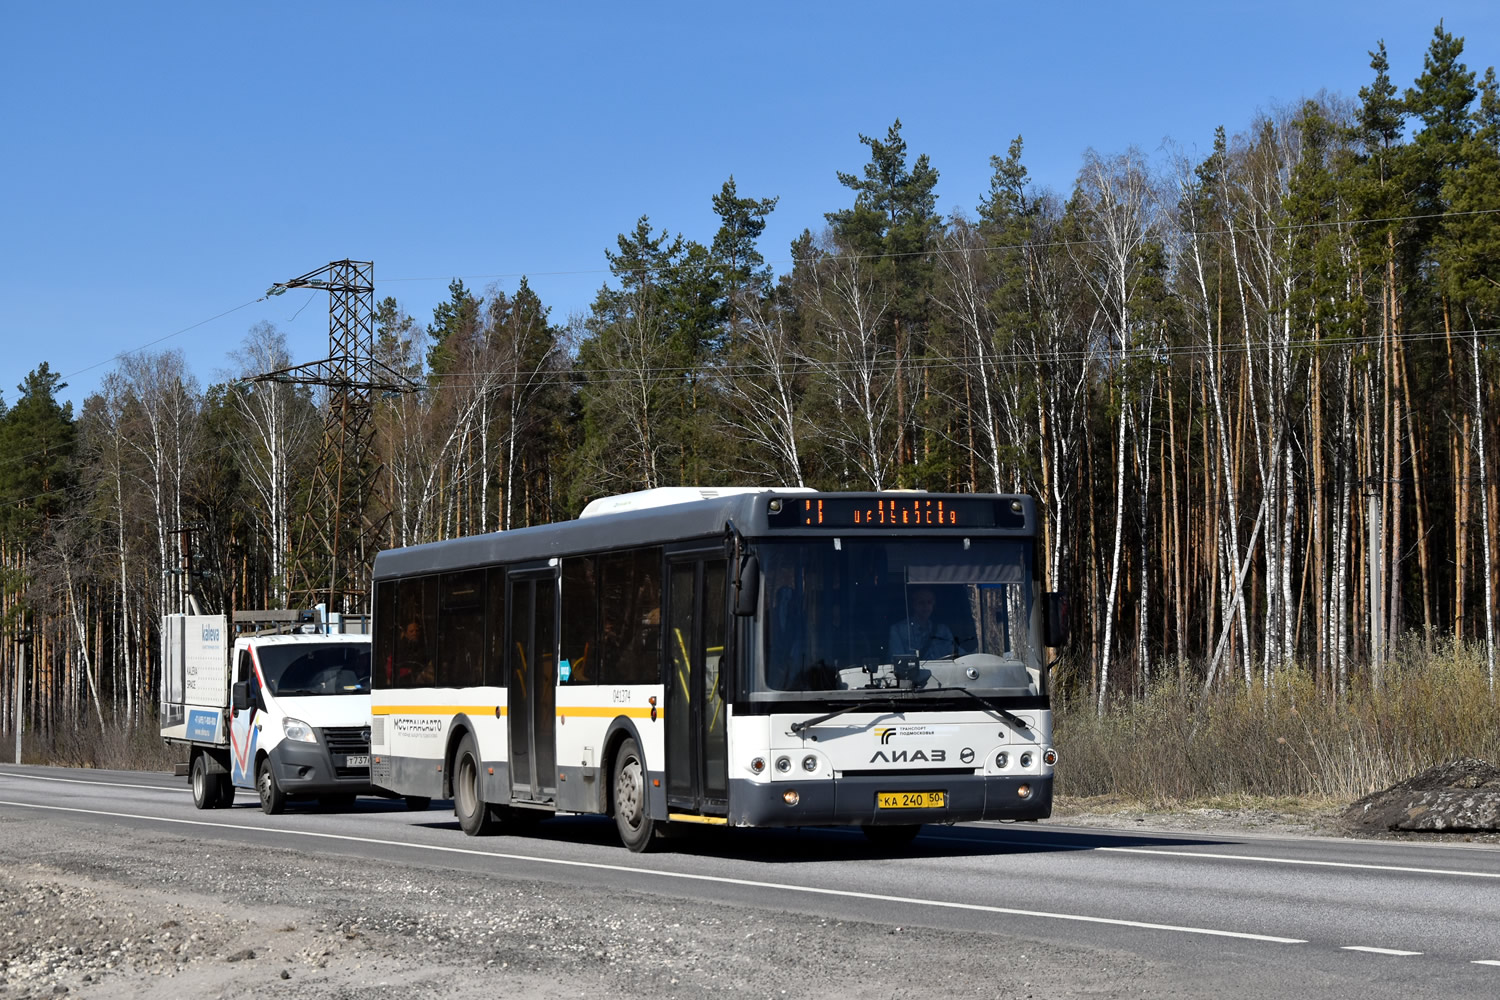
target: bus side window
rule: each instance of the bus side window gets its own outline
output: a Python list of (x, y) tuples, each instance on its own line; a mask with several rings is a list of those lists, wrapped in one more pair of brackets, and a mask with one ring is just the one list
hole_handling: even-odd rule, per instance
[(482, 569), (461, 572), (445, 574), (441, 577), (438, 626), (438, 651), (434, 683), (439, 686), (463, 687), (482, 683), (482, 666), (484, 611), (482, 602), (484, 578)]
[(505, 605), (506, 577), (504, 568), (496, 567), (486, 570), (485, 607), (486, 637), (483, 679), (481, 683), (492, 686), (504, 686), (505, 682), (505, 630), (506, 626)]
[(394, 636), (396, 585), (392, 582), (380, 582), (375, 585), (375, 614), (373, 622), (372, 646), (376, 684), (381, 688), (391, 687), (394, 683), (394, 657), (393, 640)]
[(598, 603), (597, 560), (591, 556), (564, 559), (562, 567), (561, 643), (560, 684), (598, 684), (600, 680), (596, 662)]
[(399, 688), (430, 686), (433, 682), (433, 665), (436, 639), (437, 581), (435, 577), (405, 579), (400, 582), (397, 598), (398, 611), (394, 641), (394, 669), (393, 686)]
[(598, 683), (617, 684), (660, 683), (660, 622), (662, 555), (660, 547), (607, 554), (601, 561), (599, 645), (596, 678)]

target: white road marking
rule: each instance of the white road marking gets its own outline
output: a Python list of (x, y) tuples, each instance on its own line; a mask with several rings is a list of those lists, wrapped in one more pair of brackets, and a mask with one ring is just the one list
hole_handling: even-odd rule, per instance
[[(1273, 864), (1379, 871), (1398, 873), (1500, 879), (1500, 872), (1483, 872), (1289, 858), (1149, 848), (1137, 848), (1058, 844), (1054, 842), (1007, 840), (1006, 844), (1027, 847), (1045, 847), (1057, 850), (1066, 850), (1153, 855), (1199, 859), (1225, 860)], [(0, 776), (45, 781), (172, 792), (191, 791), (188, 787), (164, 786), (53, 777), (0, 770)], [(997, 845), (994, 839), (927, 834), (924, 838), (934, 842)]]
[(30, 780), (80, 784), (93, 786), (114, 787), (176, 792), (191, 789), (185, 784), (180, 787), (173, 786), (151, 785), (130, 783), (45, 776), (18, 772), (0, 771), (0, 776)]
[(1477, 964), (1491, 966), (1500, 966), (1500, 960), (1473, 960), (1470, 964)]
[(22, 808), (82, 814), (89, 817), (111, 817), (181, 825), (239, 830), (261, 834), (313, 838), (551, 865), (763, 889), (1012, 916), (1029, 917), (1238, 939), (1283, 944), (1305, 944), (1307, 940), (1210, 928), (1173, 925), (1075, 914), (1027, 910), (989, 905), (908, 897), (690, 873), (665, 871), (603, 863), (551, 858), (313, 831), (287, 830), (233, 823), (151, 816), (0, 800), (0, 805)]
[[(1432, 875), (1439, 875), (1494, 879), (1500, 879), (1500, 872), (1485, 872), (1303, 859), (1179, 850), (1082, 845), (1075, 846), (1044, 841), (1019, 841), (1009, 840), (1004, 843), (1027, 847), (1046, 847), (1050, 849), (1168, 856), (1201, 859), (1226, 860), (1275, 864)], [(997, 841), (990, 839), (932, 836), (927, 839), (936, 842), (982, 843), (995, 846)]]
[(1423, 952), (1391, 949), (1365, 946), (1343, 946), (1340, 950), (1347, 950), (1368, 953), (1392, 956), (1418, 956)]

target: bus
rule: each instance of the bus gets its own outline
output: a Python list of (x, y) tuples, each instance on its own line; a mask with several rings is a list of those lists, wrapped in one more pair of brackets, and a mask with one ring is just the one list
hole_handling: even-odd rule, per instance
[(1064, 604), (1042, 588), (1038, 509), (1029, 496), (903, 492), (827, 493), (806, 490), (666, 488), (595, 501), (575, 520), (381, 551), (374, 560), (371, 780), (378, 787), (407, 799), (451, 798), (460, 827), (470, 836), (556, 814), (612, 815), (625, 847), (645, 852), (678, 823), (748, 827), (859, 826), (875, 843), (900, 847), (925, 824), (1045, 818), (1050, 815), (1054, 764), (1046, 653), (1062, 641)]

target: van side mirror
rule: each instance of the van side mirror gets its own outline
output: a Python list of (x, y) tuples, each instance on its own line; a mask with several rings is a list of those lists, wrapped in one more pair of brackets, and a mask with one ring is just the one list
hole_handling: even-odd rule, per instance
[(248, 682), (240, 682), (234, 684), (232, 688), (232, 706), (235, 711), (239, 712), (246, 711), (250, 708), (248, 686)]
[(738, 576), (735, 582), (736, 588), (734, 607), (734, 615), (741, 617), (753, 616), (757, 608), (760, 585), (760, 574), (757, 555), (749, 554), (741, 562)]
[(1064, 646), (1069, 638), (1070, 627), (1068, 611), (1068, 600), (1062, 592), (1044, 592), (1043, 597), (1043, 639), (1046, 646), (1055, 648)]

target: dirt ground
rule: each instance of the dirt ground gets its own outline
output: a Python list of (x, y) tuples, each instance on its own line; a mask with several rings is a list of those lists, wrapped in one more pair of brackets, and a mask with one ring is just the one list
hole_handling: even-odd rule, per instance
[(1444, 842), (1500, 843), (1500, 768), (1479, 759), (1463, 758), (1441, 763), (1389, 788), (1372, 793), (1351, 804), (1331, 799), (1234, 797), (1154, 809), (1117, 797), (1058, 798), (1052, 821), (1070, 825), (1134, 829), (1157, 832), (1191, 831), (1272, 835), (1349, 837)]
[[(1101, 949), (1062, 947), (1021, 938), (841, 921), (763, 908), (687, 905), (644, 894), (611, 892), (418, 866), (403, 866), (258, 848), (228, 862), (189, 838), (0, 819), (5, 865), (0, 871), (0, 999), (78, 996), (133, 1000), (164, 997), (233, 998), (522, 998), (606, 997), (645, 998), (818, 996), (834, 1000), (944, 996), (1002, 998), (1048, 997), (1203, 996), (1173, 987), (1159, 966), (1133, 955)], [(915, 956), (922, 956), (922, 985), (913, 988), (891, 983), (890, 972)]]

